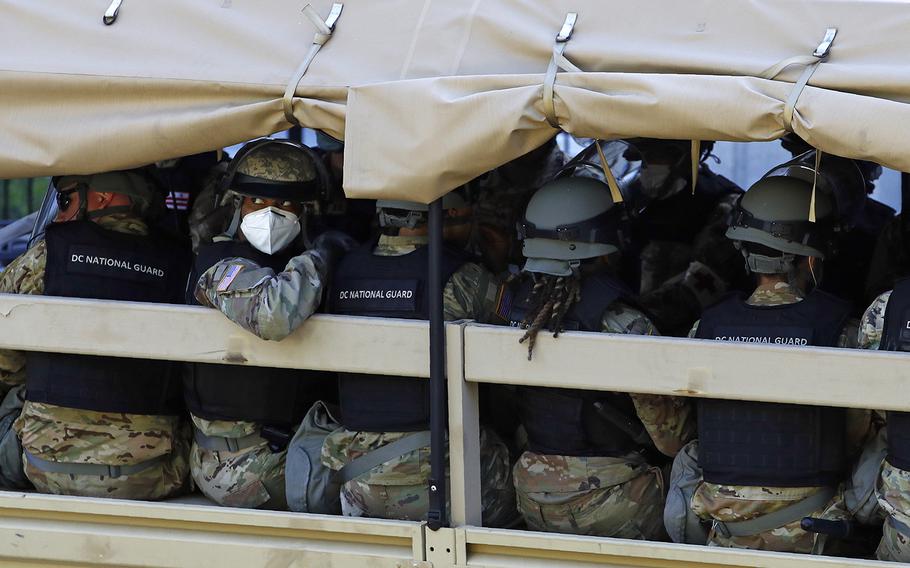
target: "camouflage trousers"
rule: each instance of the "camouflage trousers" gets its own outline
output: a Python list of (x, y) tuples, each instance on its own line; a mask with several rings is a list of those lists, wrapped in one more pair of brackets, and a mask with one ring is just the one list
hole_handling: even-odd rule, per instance
[[(345, 515), (416, 521), (425, 520), (429, 507), (430, 448), (425, 447), (391, 460), (344, 484), (341, 490), (342, 511)], [(517, 519), (514, 491), (512, 485), (508, 449), (495, 433), (482, 427), (480, 439), (482, 512), (484, 525), (496, 527), (509, 526)], [(372, 450), (394, 442), (411, 433), (385, 433), (351, 432), (341, 428), (327, 437), (323, 450), (323, 464), (334, 470), (338, 470), (348, 463)]]
[(623, 457), (585, 457), (545, 455), (527, 451), (520, 457), (513, 470), (519, 510), (529, 528), (541, 531), (584, 535), (653, 540), (666, 540), (663, 525), (664, 492), (662, 471), (658, 468), (650, 466), (640, 454), (633, 454)]
[(883, 536), (876, 551), (876, 557), (880, 560), (899, 562), (910, 562), (910, 500), (910, 472), (893, 466), (886, 460), (883, 465), (877, 489), (878, 500), (881, 506), (888, 515), (883, 527)]
[[(822, 490), (817, 487), (803, 487), (797, 488), (775, 487), (730, 486), (701, 482), (691, 499), (691, 506), (696, 515), (704, 521), (738, 522), (757, 518), (792, 505)], [(821, 553), (825, 537), (802, 530), (799, 519), (786, 525), (754, 535), (725, 537), (713, 529), (708, 533), (708, 546), (802, 553)], [(831, 520), (840, 520), (849, 518), (842, 491), (838, 491), (828, 504), (808, 516)]]
[(178, 495), (186, 491), (189, 471), (188, 457), (189, 451), (189, 428), (185, 422), (174, 437), (172, 450), (163, 461), (145, 470), (132, 474), (115, 477), (44, 472), (32, 465), (24, 454), (25, 474), (39, 492), (64, 495), (143, 500), (158, 500)]
[(233, 507), (279, 510), (287, 510), (285, 483), (285, 468), (287, 451), (273, 452), (265, 443), (236, 452), (207, 450), (199, 447), (194, 441), (190, 456), (190, 466), (193, 479), (196, 485), (205, 496), (221, 505)]

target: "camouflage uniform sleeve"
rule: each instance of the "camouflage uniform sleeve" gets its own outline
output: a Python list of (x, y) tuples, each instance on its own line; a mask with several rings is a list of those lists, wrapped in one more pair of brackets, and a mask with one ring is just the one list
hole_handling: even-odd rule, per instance
[(325, 262), (317, 251), (308, 251), (291, 259), (283, 271), (277, 274), (270, 268), (264, 268), (249, 260), (241, 258), (226, 259), (216, 264), (201, 275), (196, 285), (195, 296), (200, 304), (218, 309), (232, 321), (262, 339), (279, 341), (289, 335), (313, 314), (321, 302), (326, 274)]
[[(24, 294), (41, 295), (44, 291), (44, 278), (46, 263), (46, 243), (42, 240), (13, 261), (0, 274), (0, 293)], [(4, 392), (13, 386), (24, 384), (25, 380), (25, 355), (23, 351), (4, 349), (0, 349), (0, 391)]]
[(464, 319), (472, 319), (482, 323), (486, 323), (492, 320), (499, 288), (498, 282), (493, 274), (479, 264), (473, 263), (466, 263), (451, 276), (444, 289), (444, 318), (448, 321)]
[[(658, 450), (667, 455), (672, 457), (689, 441), (695, 437), (696, 428), (695, 415), (691, 401), (684, 397), (629, 393), (632, 399), (639, 417)], [(618, 333), (640, 335), (660, 335), (651, 321), (643, 312), (622, 303), (615, 303), (605, 312), (602, 319), (602, 332), (607, 333)]]
[(884, 318), (891, 291), (888, 291), (878, 296), (867, 309), (860, 320), (857, 336), (856, 347), (862, 349), (869, 349), (876, 350), (879, 348), (884, 328)]
[(860, 324), (860, 320), (851, 317), (845, 324), (838, 338), (837, 347), (842, 348), (858, 348), (857, 341), (859, 333)]

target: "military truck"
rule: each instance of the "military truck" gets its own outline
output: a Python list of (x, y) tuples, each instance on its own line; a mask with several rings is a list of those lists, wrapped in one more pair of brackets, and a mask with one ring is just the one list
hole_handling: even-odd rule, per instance
[[(377, 3), (355, 0), (343, 5), (317, 0), (307, 9), (290, 0), (262, 4), (240, 0), (134, 2), (125, 0), (48, 1), (6, 0), (0, 59), (0, 117), (0, 179), (115, 170), (220, 148), (300, 124), (346, 140), (344, 183), (348, 197), (406, 199), (432, 203), (431, 232), (440, 235), (441, 194), (534, 148), (562, 130), (581, 137), (761, 141), (792, 131), (823, 152), (874, 161), (910, 172), (910, 148), (900, 126), (910, 117), (906, 30), (910, 16), (897, 2), (857, 0), (676, 1), (656, 0), (622, 4), (577, 0), (572, 6), (523, 0)], [(206, 308), (39, 297), (0, 296), (0, 345), (6, 348), (181, 361), (402, 375), (433, 382), (433, 456), (437, 497), (428, 522), (404, 522), (221, 508), (193, 498), (154, 503), (0, 492), (0, 559), (16, 564), (140, 566), (618, 566), (872, 566), (876, 562), (483, 528), (480, 523), (478, 389), (481, 383), (519, 384), (909, 411), (902, 354), (572, 333), (541, 338), (536, 358), (528, 362), (517, 330), (465, 322), (443, 323), (438, 302), (429, 323), (318, 315), (281, 343), (258, 340)], [(445, 507), (445, 466), (449, 472), (450, 512)], [(440, 298), (441, 281), (430, 292)]]

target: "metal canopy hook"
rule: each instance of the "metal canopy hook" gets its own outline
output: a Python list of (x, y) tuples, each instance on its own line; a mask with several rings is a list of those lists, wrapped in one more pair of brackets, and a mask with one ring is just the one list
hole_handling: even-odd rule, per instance
[(343, 4), (339, 3), (334, 3), (328, 16), (325, 21), (325, 24), (330, 30), (334, 30), (336, 23), (340, 16), (342, 12), (343, 8)]
[(561, 43), (569, 40), (573, 34), (575, 25), (577, 21), (577, 13), (571, 12), (567, 14), (567, 15), (563, 25), (556, 38), (556, 41)]
[(828, 28), (822, 41), (813, 53), (813, 56), (822, 59), (826, 58), (829, 54), (832, 45), (837, 33), (837, 28)]
[(122, 0), (113, 0), (104, 14), (102, 20), (104, 24), (109, 26), (113, 24), (117, 19), (122, 2)]

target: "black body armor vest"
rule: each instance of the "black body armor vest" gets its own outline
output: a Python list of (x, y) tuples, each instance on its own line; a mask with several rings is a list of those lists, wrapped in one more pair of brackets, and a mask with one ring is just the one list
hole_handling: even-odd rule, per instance
[[(631, 398), (628, 394), (543, 387), (519, 386), (518, 391), (518, 404), (520, 417), (528, 435), (529, 448), (534, 452), (549, 455), (590, 456), (619, 456), (642, 448), (631, 436), (605, 417), (605, 413), (618, 414), (627, 422), (639, 429), (644, 428), (638, 418)], [(565, 330), (576, 331), (601, 332), (602, 315), (610, 305), (619, 300), (632, 304), (632, 294), (620, 281), (606, 274), (587, 275), (582, 281), (581, 300), (571, 308), (564, 318)], [(530, 279), (525, 279), (517, 292), (510, 313), (511, 325), (518, 326), (527, 313), (532, 283)]]
[[(184, 378), (184, 397), (188, 408), (194, 415), (207, 420), (246, 421), (272, 425), (284, 429), (296, 427), (316, 400), (332, 401), (336, 398), (334, 374), (318, 371), (233, 365), (207, 364), (191, 364)], [(196, 277), (190, 280), (187, 295), (191, 298), (198, 276), (221, 260), (238, 257), (250, 260), (263, 267), (272, 268), (276, 273), (283, 271), (288, 261), (295, 255), (292, 251), (272, 255), (262, 253), (245, 242), (222, 241), (201, 246), (198, 251), (193, 272)]]
[[(334, 314), (424, 320), (428, 320), (428, 246), (422, 246), (413, 252), (399, 256), (380, 256), (373, 254), (374, 243), (347, 254), (336, 269), (328, 302), (328, 312)], [(340, 389), (341, 422), (347, 430), (377, 432), (400, 432), (425, 430), (429, 428), (429, 382), (412, 378), (351, 373), (339, 373)], [(445, 283), (466, 261), (465, 255), (445, 248), (442, 263), (442, 278)]]
[[(50, 296), (181, 304), (189, 266), (189, 249), (155, 233), (145, 236), (122, 233), (106, 229), (91, 221), (72, 221), (50, 225), (46, 231), (47, 260), (44, 281), (44, 294)], [(29, 352), (27, 356), (27, 399), (31, 401), (93, 411), (157, 415), (179, 414), (182, 409), (179, 384), (179, 363), (161, 361), (51, 353)]]
[[(698, 408), (699, 460), (706, 481), (719, 484), (755, 486), (806, 487), (832, 485), (838, 482), (846, 465), (844, 453), (845, 410), (838, 408), (746, 401), (700, 399)], [(814, 291), (799, 303), (775, 306), (750, 306), (741, 294), (729, 295), (703, 313), (696, 337), (704, 339), (785, 345), (835, 346), (849, 313), (849, 304), (824, 292)]]
[[(896, 283), (893, 291), (888, 301), (884, 319), (884, 327), (879, 350), (910, 352), (910, 279), (902, 279)], [(887, 460), (893, 465), (904, 470), (910, 470), (910, 413), (890, 411), (887, 414), (888, 452)]]

